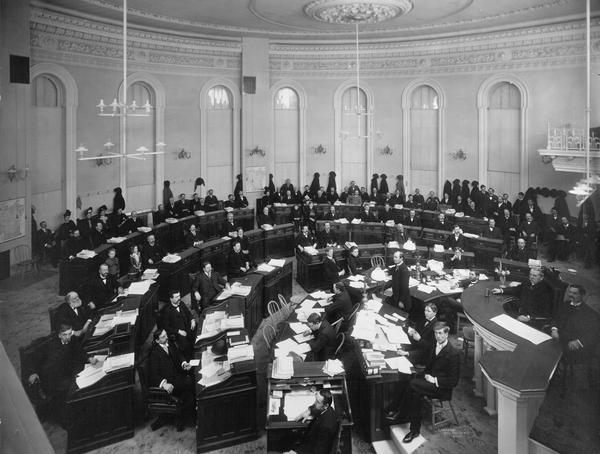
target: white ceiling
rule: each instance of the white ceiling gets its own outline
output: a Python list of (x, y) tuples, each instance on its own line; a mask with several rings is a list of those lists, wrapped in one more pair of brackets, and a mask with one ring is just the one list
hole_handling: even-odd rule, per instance
[[(324, 23), (305, 15), (304, 8), (311, 0), (128, 0), (128, 22), (130, 26), (174, 32), (180, 34), (208, 35), (225, 37), (264, 36), (277, 40), (342, 40), (353, 39), (355, 26)], [(585, 17), (585, 0), (412, 0), (413, 8), (408, 14), (375, 24), (360, 25), (361, 39), (409, 40), (448, 36), (561, 22)], [(117, 22), (122, 22), (122, 0), (43, 0), (33, 3), (51, 9), (56, 8), (74, 15), (96, 16)], [(600, 0), (592, 0), (592, 11), (594, 16), (600, 12)]]

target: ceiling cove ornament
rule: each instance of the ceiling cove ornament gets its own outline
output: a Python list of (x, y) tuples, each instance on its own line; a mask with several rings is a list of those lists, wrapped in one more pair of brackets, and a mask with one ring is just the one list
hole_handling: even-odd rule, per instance
[(413, 7), (411, 0), (375, 0), (371, 1), (349, 0), (315, 0), (305, 6), (304, 10), (307, 15), (319, 21), (336, 24), (369, 24), (382, 22), (409, 13)]

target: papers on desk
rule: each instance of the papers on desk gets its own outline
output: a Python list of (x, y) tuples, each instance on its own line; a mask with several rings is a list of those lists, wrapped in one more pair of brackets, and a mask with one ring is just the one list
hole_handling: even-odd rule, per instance
[(165, 263), (175, 263), (182, 259), (181, 258), (179, 255), (175, 254), (167, 254), (166, 256), (162, 258), (162, 261)]
[(77, 257), (83, 259), (88, 259), (92, 258), (96, 256), (96, 254), (94, 251), (85, 249), (76, 254)]
[[(325, 291), (319, 290), (320, 291), (315, 291), (309, 294), (309, 296), (315, 299), (315, 300), (327, 298), (327, 294)], [(304, 303), (307, 303), (311, 300), (307, 300), (303, 302), (302, 305), (304, 305)]]
[(348, 280), (352, 282), (360, 282), (364, 281), (365, 277), (364, 275), (353, 275), (348, 277)]
[(478, 238), (479, 236), (479, 235), (467, 232), (463, 232), (463, 236), (469, 238)]
[(489, 280), (489, 279), (486, 274), (480, 273), (478, 278), (480, 281)]
[(169, 217), (171, 218), (166, 218), (165, 221), (166, 223), (173, 224), (178, 222), (179, 221), (175, 218)]
[(134, 365), (135, 355), (132, 351), (132, 353), (122, 354), (124, 355), (111, 356), (107, 357), (103, 364), (103, 370), (107, 373), (115, 371), (124, 368), (131, 367)]
[(226, 299), (232, 296), (240, 296), (244, 297), (248, 296), (251, 291), (251, 286), (245, 286), (238, 282), (236, 282), (231, 285), (229, 290), (225, 289), (215, 298), (219, 301)]
[(314, 335), (312, 334), (307, 334), (306, 336), (306, 334), (303, 333), (305, 332), (294, 335), (293, 337), (296, 342), (300, 344), (308, 341), (314, 339)]
[(444, 266), (443, 262), (431, 259), (427, 261), (427, 266), (430, 270), (442, 275)]
[(470, 270), (468, 269), (454, 269), (453, 272), (453, 277), (457, 280), (465, 280), (469, 278)]
[(202, 210), (196, 210), (195, 212), (194, 210), (194, 215), (198, 216), (202, 216), (206, 215), (206, 212)]
[(293, 375), (293, 357), (283, 356), (276, 358), (273, 364), (272, 371), (272, 378), (277, 379), (290, 379)]
[(98, 364), (96, 365), (86, 364), (84, 370), (78, 374), (76, 378), (76, 382), (77, 386), (81, 389), (88, 387), (96, 383), (104, 377), (106, 373), (103, 369), (102, 365)]
[(389, 248), (393, 248), (400, 249), (400, 246), (398, 242), (396, 241), (390, 241), (387, 246)]
[(356, 225), (361, 223), (361, 219), (357, 218), (353, 218), (351, 222), (351, 224), (355, 224)]
[(283, 267), (285, 264), (285, 259), (271, 259), (268, 263), (269, 266), (276, 267)]
[(290, 321), (289, 326), (296, 334), (300, 334), (307, 331), (309, 329), (307, 325), (303, 323), (297, 322), (291, 322)]
[(324, 308), (319, 307), (319, 308), (314, 307), (312, 308), (299, 308), (295, 310), (299, 322), (306, 322), (311, 313), (322, 313), (324, 312)]
[(143, 280), (138, 282), (132, 282), (130, 286), (129, 286), (127, 290), (129, 295), (144, 295), (149, 289), (151, 285), (155, 283), (155, 281), (151, 279), (147, 280)]
[(417, 290), (428, 294), (432, 293), (435, 289), (436, 288), (425, 284), (420, 284), (417, 286)]
[(443, 253), (444, 251), (445, 250), (443, 245), (439, 244), (434, 244), (434, 252), (439, 253)]
[(303, 252), (309, 255), (316, 255), (319, 253), (317, 249), (311, 246), (306, 246), (303, 248)]
[(376, 268), (372, 271), (371, 275), (371, 279), (378, 282), (383, 282), (391, 280), (391, 276), (386, 273), (384, 269)]
[(262, 263), (257, 267), (257, 271), (270, 273), (271, 271), (275, 270), (275, 267), (267, 264), (266, 263)]
[(351, 281), (349, 284), (350, 287), (358, 289), (363, 289), (365, 288), (365, 284), (364, 282), (356, 281)]
[(398, 356), (400, 357), (386, 358), (385, 361), (390, 369), (396, 369), (401, 373), (410, 375), (412, 373), (411, 369), (414, 365), (404, 356)]
[(333, 360), (327, 360), (322, 370), (324, 373), (328, 375), (333, 377), (335, 375), (344, 373), (344, 369), (343, 365), (341, 361), (337, 359)]
[(225, 212), (232, 212), (234, 210), (233, 207), (227, 207), (223, 208)]
[(150, 227), (142, 226), (137, 228), (137, 231), (144, 233), (147, 233), (151, 231), (152, 229)]
[(220, 325), (220, 331), (224, 331), (230, 329), (240, 329), (244, 328), (244, 318), (241, 314), (237, 315), (222, 319), (221, 318)]
[(491, 320), (507, 330), (518, 336), (531, 342), (536, 345), (551, 339), (551, 337), (545, 333), (531, 327), (513, 318), (506, 314), (502, 314), (492, 318)]
[(410, 341), (407, 335), (404, 331), (400, 326), (382, 326), (381, 328), (385, 334), (390, 344), (410, 344)]
[(411, 251), (416, 251), (416, 244), (409, 238), (403, 245), (402, 247), (404, 250)]
[(340, 218), (335, 221), (341, 224), (349, 224), (349, 222), (347, 218)]
[(403, 205), (401, 204), (395, 204), (393, 208), (396, 209), (402, 209), (403, 207)]
[(365, 310), (367, 310), (373, 312), (378, 313), (383, 305), (383, 304), (380, 300), (372, 299), (367, 301), (364, 305)]
[(542, 266), (542, 264), (541, 260), (531, 259), (528, 260), (528, 265), (530, 268), (534, 267), (538, 268)]
[(356, 243), (354, 242), (347, 241), (345, 244), (345, 246), (347, 249), (351, 249), (353, 247), (358, 247)]
[(115, 326), (119, 324), (129, 323), (130, 325), (134, 325), (137, 319), (139, 312), (137, 308), (132, 310), (124, 311), (117, 311), (116, 315), (112, 320)]
[(419, 285), (420, 284), (418, 280), (412, 277), (409, 277), (409, 288), (415, 287)]
[(231, 240), (231, 237), (227, 236), (224, 236), (220, 238), (223, 240)]
[(147, 280), (151, 279), (156, 280), (159, 276), (158, 270), (156, 269), (146, 269), (143, 273), (141, 277), (142, 280)]
[(112, 237), (108, 239), (107, 238), (107, 243), (116, 244), (120, 243), (126, 240), (126, 237)]
[(227, 357), (230, 364), (243, 361), (250, 360), (254, 359), (254, 351), (252, 345), (248, 344), (241, 345), (237, 345), (229, 348), (227, 353)]
[(93, 337), (102, 335), (113, 329), (115, 325), (113, 320), (116, 314), (107, 314), (102, 316), (99, 320), (96, 325), (93, 333)]
[(297, 343), (294, 339), (289, 338), (276, 344), (276, 350), (275, 354), (277, 358), (287, 356), (291, 351), (302, 357), (304, 357), (306, 353), (310, 351), (311, 349), (309, 344), (305, 342), (301, 343)]
[(273, 230), (273, 226), (269, 224), (265, 224), (261, 225), (261, 228), (266, 231), (268, 231)]
[(462, 288), (457, 286), (455, 283), (447, 281), (440, 281), (436, 286), (439, 291), (445, 294), (453, 294), (462, 293), (463, 289)]
[(515, 287), (520, 285), (521, 283), (517, 281), (512, 281), (507, 285), (510, 287)]
[(308, 390), (302, 390), (300, 391), (291, 391), (285, 395), (285, 400), (284, 413), (286, 416), (288, 421), (292, 421), (305, 411), (314, 403), (315, 399), (314, 393)]
[(199, 384), (206, 387), (210, 387), (223, 382), (232, 376), (231, 372), (229, 362), (225, 361), (222, 363), (217, 362), (212, 366), (204, 366), (202, 370), (202, 376), (198, 383)]
[(389, 220), (384, 224), (388, 227), (394, 227), (395, 225), (394, 220)]
[(221, 322), (227, 318), (227, 314), (223, 311), (216, 311), (206, 315), (202, 327), (201, 334), (197, 335), (196, 342), (203, 339), (212, 337), (218, 334), (221, 330)]

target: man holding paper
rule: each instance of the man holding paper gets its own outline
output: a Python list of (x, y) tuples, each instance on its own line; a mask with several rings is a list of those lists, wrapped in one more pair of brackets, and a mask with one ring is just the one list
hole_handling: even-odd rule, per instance
[(230, 289), (229, 285), (220, 275), (220, 274), (212, 270), (212, 266), (210, 262), (207, 261), (202, 263), (202, 271), (197, 275), (192, 284), (192, 291), (197, 301), (200, 301), (202, 310), (209, 306), (215, 299), (218, 294), (225, 288)]
[[(188, 372), (192, 367), (190, 363), (185, 361), (177, 349), (169, 345), (167, 332), (163, 329), (154, 331), (152, 345), (149, 356), (149, 365), (148, 384), (152, 387), (159, 387), (163, 389), (168, 393), (176, 398), (180, 399), (184, 404), (193, 405), (194, 399), (194, 381), (192, 377)], [(157, 419), (151, 426), (152, 430), (156, 430), (162, 426), (165, 421), (163, 415), (159, 415)], [(182, 431), (184, 427), (183, 420), (180, 415), (176, 422), (177, 431)]]
[(409, 326), (407, 331), (411, 344), (413, 348), (409, 354), (409, 358), (413, 364), (421, 364), (427, 361), (431, 351), (431, 349), (435, 342), (434, 327), (437, 322), (437, 306), (433, 303), (426, 303), (424, 310), (425, 319), (417, 324), (415, 328)]

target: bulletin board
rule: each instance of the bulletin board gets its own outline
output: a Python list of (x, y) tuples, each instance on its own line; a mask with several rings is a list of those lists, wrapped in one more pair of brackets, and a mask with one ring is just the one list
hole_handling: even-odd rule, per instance
[(0, 243), (6, 242), (26, 235), (25, 197), (12, 200), (4, 201), (0, 201)]
[(262, 166), (255, 167), (246, 167), (244, 171), (245, 180), (244, 185), (244, 192), (262, 192), (264, 188), (267, 184), (267, 172), (266, 167)]

